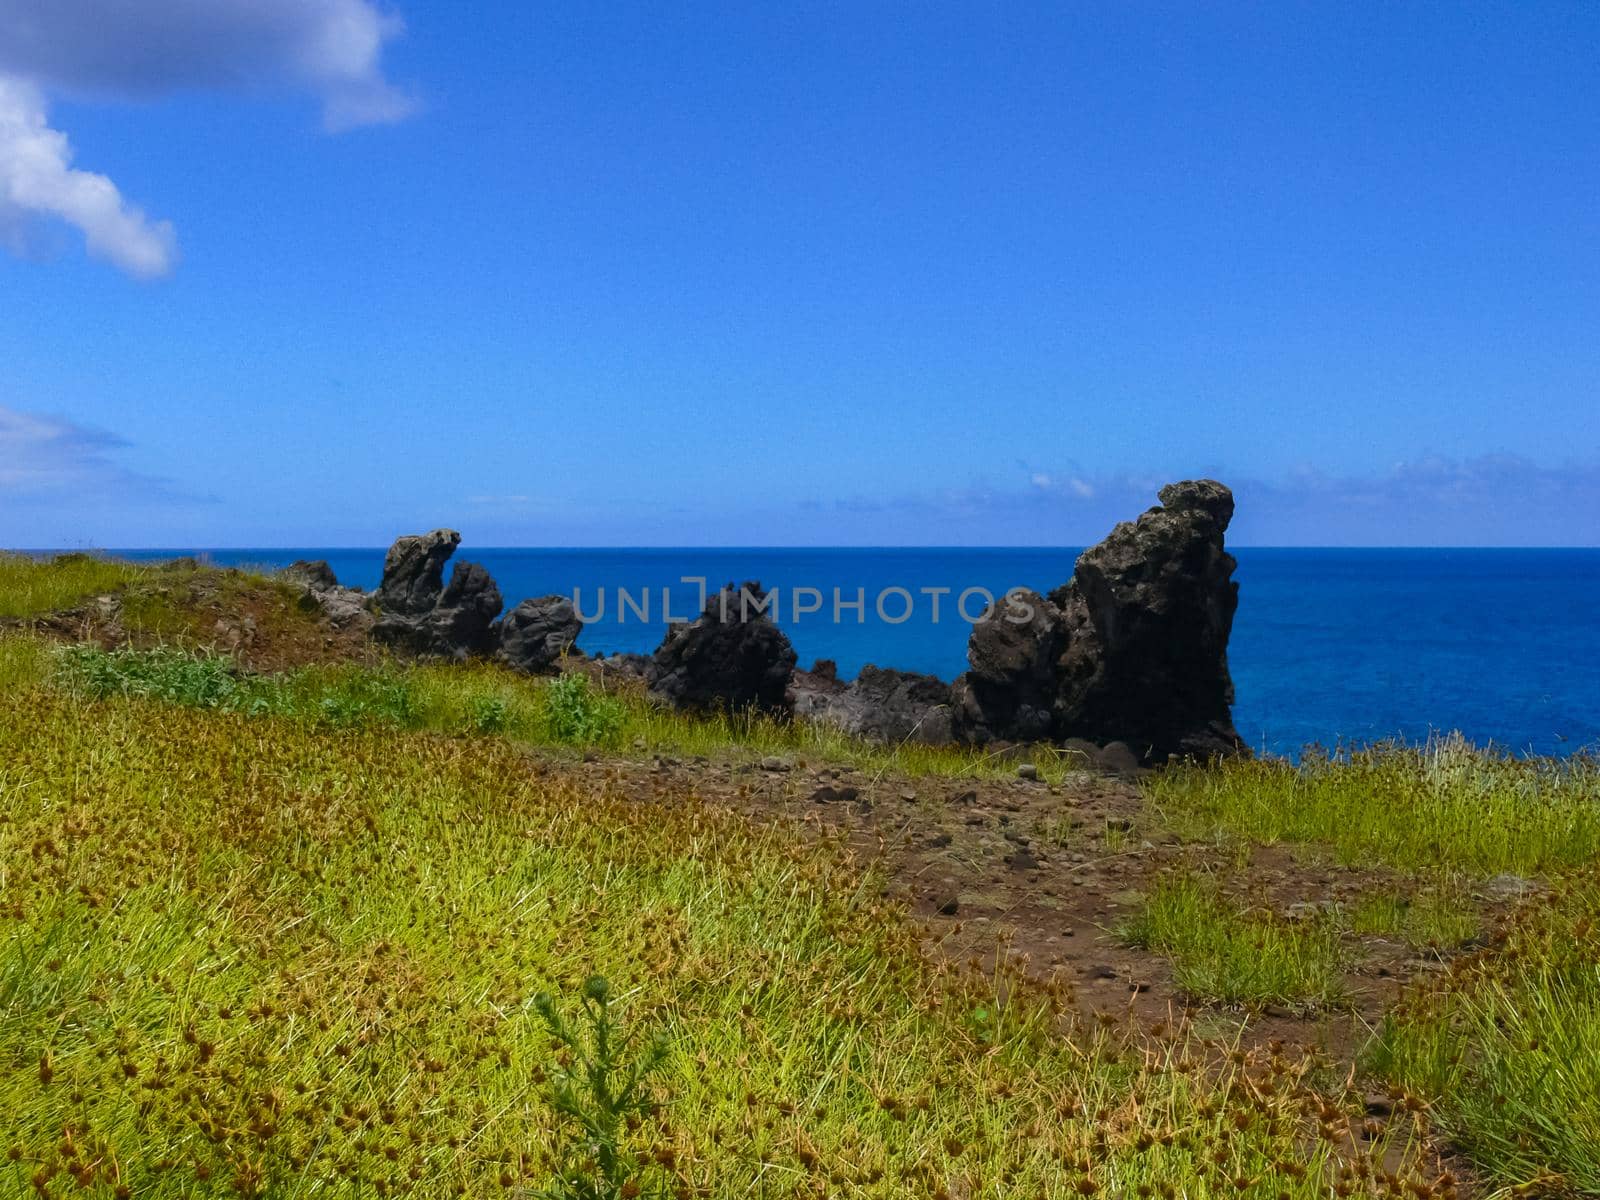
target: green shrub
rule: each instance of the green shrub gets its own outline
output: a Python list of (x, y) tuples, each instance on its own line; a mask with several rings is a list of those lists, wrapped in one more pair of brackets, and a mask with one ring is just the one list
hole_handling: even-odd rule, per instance
[(106, 651), (91, 645), (72, 645), (57, 650), (58, 669), (64, 683), (98, 700), (112, 695), (143, 696), (200, 708), (231, 708), (241, 698), (241, 685), (230, 662), (222, 658), (193, 656), (177, 649), (161, 648), (145, 651)]
[(349, 670), (339, 672), (324, 682), (323, 689), (316, 697), (315, 715), (323, 722), (336, 726), (351, 726), (376, 723), (406, 726), (412, 722), (415, 707), (411, 685), (403, 675), (388, 671)]
[(467, 716), (469, 727), (478, 734), (489, 735), (504, 732), (509, 725), (510, 707), (505, 697), (491, 694), (475, 694), (468, 697)]
[(553, 740), (576, 745), (607, 745), (615, 742), (625, 722), (626, 711), (619, 701), (594, 689), (587, 678), (575, 673), (567, 673), (553, 680), (546, 686), (543, 697), (547, 731)]

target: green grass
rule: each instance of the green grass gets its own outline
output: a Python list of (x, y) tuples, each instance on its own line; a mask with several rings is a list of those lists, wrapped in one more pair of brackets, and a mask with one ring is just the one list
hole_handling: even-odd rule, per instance
[(1125, 943), (1169, 958), (1177, 986), (1194, 998), (1217, 1003), (1259, 1007), (1274, 1003), (1306, 1009), (1333, 1006), (1344, 998), (1339, 934), (1329, 919), (1290, 922), (1270, 912), (1243, 910), (1208, 880), (1186, 875), (1163, 879), (1145, 901), (1141, 911), (1118, 930)]
[[(1059, 989), (961, 971), (923, 957), (917, 932), (839, 848), (688, 802), (653, 803), (547, 770), (499, 736), (444, 738), (373, 720), (354, 725), (171, 703), (117, 689), (101, 699), (42, 685), (0, 690), (0, 919), (0, 1197), (526, 1197), (566, 1159), (548, 1082), (563, 1062), (533, 999), (542, 992), (573, 998), (592, 973), (609, 978), (619, 1020), (665, 1034), (658, 1111), (627, 1129), (623, 1154), (652, 1162), (677, 1196), (1014, 1197), (1154, 1196), (1325, 1197), (1349, 1170), (1354, 1189), (1376, 1188), (1385, 1139), (1346, 1158), (1336, 1126), (1359, 1108), (1359, 1095), (1313, 1091), (1306, 1065), (1264, 1049), (1231, 1056), (1175, 1033), (1155, 1041), (1074, 1021)], [(1400, 1174), (1420, 1180), (1426, 1167), (1400, 1148)], [(210, 677), (182, 684), (200, 698), (216, 694)], [(417, 682), (419, 711), (437, 701)]]
[(1329, 846), (1340, 861), (1352, 864), (1386, 864), (1412, 873), (1537, 874), (1590, 862), (1600, 856), (1600, 764), (1592, 759), (1520, 759), (1476, 748), (1453, 736), (1422, 746), (1385, 746), (1295, 765), (1276, 759), (1230, 762), (1214, 767), (1175, 767), (1148, 780), (1145, 792), (1166, 822), (1196, 838), (1234, 837), (1261, 843), (1296, 842)]
[(1417, 949), (1448, 950), (1462, 945), (1480, 933), (1481, 923), (1467, 896), (1460, 889), (1446, 888), (1422, 893), (1416, 896), (1389, 893), (1364, 895), (1344, 917), (1344, 922), (1354, 934), (1400, 940)]
[[(488, 664), (340, 664), (306, 667), (290, 673), (257, 675), (240, 670), (232, 659), (173, 648), (107, 650), (77, 645), (57, 652), (55, 671), (38, 673), (89, 696), (140, 695), (198, 707), (291, 717), (337, 725), (374, 723), (453, 734), (495, 735), (534, 745), (585, 747), (684, 756), (784, 757), (787, 761), (849, 764), (877, 774), (940, 775), (952, 778), (1008, 778), (1016, 773), (1013, 762), (957, 746), (886, 745), (855, 738), (827, 726), (755, 715), (686, 713), (651, 703), (635, 686), (604, 687), (577, 675), (534, 680)], [(1040, 777), (1060, 782), (1069, 770), (1063, 761), (1039, 757)], [(18, 669), (41, 660), (19, 649)]]
[(148, 574), (151, 568), (92, 555), (74, 553), (47, 558), (39, 558), (0, 551), (0, 618), (30, 618), (74, 607), (89, 597), (118, 590)]
[(35, 685), (47, 678), (51, 670), (50, 651), (47, 643), (23, 633), (0, 633), (0, 689), (14, 689)]
[(1511, 927), (1503, 945), (1457, 965), (1441, 982), (1422, 981), (1386, 1021), (1367, 1057), (1370, 1068), (1433, 1099), (1436, 1120), (1473, 1158), (1495, 1184), (1546, 1195), (1600, 1196), (1600, 878), (1592, 868), (1527, 909)]

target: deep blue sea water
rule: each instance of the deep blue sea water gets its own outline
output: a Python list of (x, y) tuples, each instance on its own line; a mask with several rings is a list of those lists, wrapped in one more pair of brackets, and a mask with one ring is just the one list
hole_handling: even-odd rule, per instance
[[(1241, 596), (1229, 655), (1237, 691), (1236, 726), (1253, 747), (1291, 754), (1307, 743), (1363, 742), (1398, 736), (1413, 739), (1452, 730), (1515, 750), (1557, 754), (1600, 743), (1600, 550), (1236, 549)], [(955, 610), (962, 591), (979, 586), (996, 595), (1018, 585), (1046, 592), (1071, 577), (1076, 549), (497, 549), (466, 546), (458, 554), (487, 565), (510, 605), (533, 595), (576, 593), (583, 613), (595, 617), (604, 593), (605, 613), (587, 626), (578, 644), (588, 652), (650, 651), (664, 634), (663, 587), (674, 617), (691, 616), (698, 606), (699, 586), (682, 577), (704, 577), (713, 589), (728, 580), (756, 579), (779, 590), (780, 619), (804, 663), (832, 657), (847, 678), (868, 662), (951, 677), (963, 670), (968, 627)], [(220, 549), (206, 552), (218, 564), (281, 566), (297, 558), (326, 558), (344, 583), (373, 588), (381, 575), (384, 549)], [(817, 588), (823, 609), (795, 617), (796, 588)], [(833, 610), (835, 587), (846, 605), (862, 593), (865, 611)], [(135, 557), (163, 557), (197, 550), (123, 551)], [(945, 588), (936, 622), (929, 588)], [(975, 616), (984, 600), (974, 593), (966, 607)], [(633, 604), (619, 613), (620, 589), (626, 589)], [(637, 615), (649, 590), (648, 621)]]

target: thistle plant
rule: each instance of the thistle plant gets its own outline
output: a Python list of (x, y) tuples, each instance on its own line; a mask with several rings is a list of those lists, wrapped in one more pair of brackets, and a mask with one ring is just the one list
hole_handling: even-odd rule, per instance
[(660, 1187), (646, 1187), (644, 1168), (623, 1142), (627, 1132), (656, 1112), (649, 1078), (661, 1067), (669, 1050), (664, 1032), (658, 1029), (643, 1045), (636, 1032), (623, 1031), (612, 1011), (609, 981), (596, 974), (583, 984), (579, 1022), (570, 1022), (547, 992), (535, 997), (534, 1004), (558, 1047), (555, 1065), (548, 1077), (551, 1102), (568, 1132), (553, 1180), (540, 1194), (550, 1200), (631, 1200), (639, 1196), (665, 1194)]

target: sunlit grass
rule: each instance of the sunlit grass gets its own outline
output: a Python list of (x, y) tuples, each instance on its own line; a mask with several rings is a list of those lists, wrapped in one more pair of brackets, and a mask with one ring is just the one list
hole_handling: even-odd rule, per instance
[(0, 618), (29, 618), (71, 608), (92, 596), (114, 591), (144, 576), (151, 568), (108, 558), (78, 553), (49, 557), (36, 557), (0, 551)]
[(1473, 747), (1456, 736), (1420, 746), (1384, 746), (1296, 765), (1274, 759), (1229, 762), (1210, 767), (1174, 767), (1148, 780), (1145, 791), (1166, 822), (1195, 838), (1233, 837), (1261, 843), (1296, 842), (1324, 844), (1344, 863), (1387, 864), (1409, 872), (1540, 873), (1600, 858), (1600, 765), (1590, 758), (1524, 760)]
[[(954, 778), (1003, 778), (1015, 775), (1014, 760), (963, 747), (876, 743), (853, 737), (828, 726), (760, 715), (687, 713), (652, 703), (636, 684), (592, 682), (584, 678), (531, 679), (490, 664), (337, 664), (310, 666), (286, 674), (256, 675), (241, 671), (231, 659), (173, 648), (109, 651), (83, 645), (58, 651), (56, 679), (91, 696), (143, 695), (191, 705), (348, 724), (373, 722), (453, 734), (490, 734), (535, 745), (589, 747), (627, 752), (681, 756), (782, 757), (786, 762), (848, 764), (877, 774), (938, 775)], [(1035, 759), (1042, 779), (1058, 783), (1068, 775), (1067, 760), (1042, 752)]]
[(1370, 894), (1362, 897), (1342, 917), (1349, 930), (1357, 935), (1374, 936), (1400, 940), (1417, 949), (1450, 949), (1466, 943), (1480, 932), (1480, 921), (1467, 896), (1459, 889), (1447, 888), (1412, 896), (1396, 893)]
[(1306, 1008), (1336, 1005), (1344, 995), (1340, 940), (1332, 922), (1324, 918), (1291, 922), (1269, 912), (1248, 910), (1226, 896), (1208, 879), (1181, 874), (1161, 881), (1134, 916), (1117, 931), (1128, 945), (1150, 950), (1171, 960), (1175, 982), (1186, 994), (1200, 1000), (1257, 1007), (1273, 1003)]
[(680, 1195), (1325, 1197), (1333, 1187), (1376, 1188), (1385, 1139), (1347, 1159), (1335, 1147), (1357, 1096), (1315, 1092), (1302, 1065), (1263, 1049), (1231, 1057), (1177, 1035), (1150, 1042), (1072, 1021), (1060, 989), (966, 973), (924, 959), (916, 931), (839, 849), (678, 799), (663, 804), (612, 790), (603, 779), (549, 772), (502, 737), (443, 738), (372, 721), (348, 726), (116, 696), (99, 701), (40, 687), (0, 691), (0, 1111), (6, 1114), (0, 1196), (519, 1196), (547, 1181), (556, 1147), (544, 1079), (552, 1049), (532, 1000), (541, 989), (570, 996), (593, 971), (610, 978), (625, 1019), (667, 1032), (661, 1112), (629, 1135)]
[(1460, 963), (1440, 981), (1421, 980), (1386, 1022), (1368, 1057), (1371, 1068), (1433, 1099), (1437, 1121), (1468, 1151), (1496, 1184), (1542, 1195), (1600, 1196), (1600, 989), (1600, 877), (1591, 869), (1525, 909), (1501, 946)]

